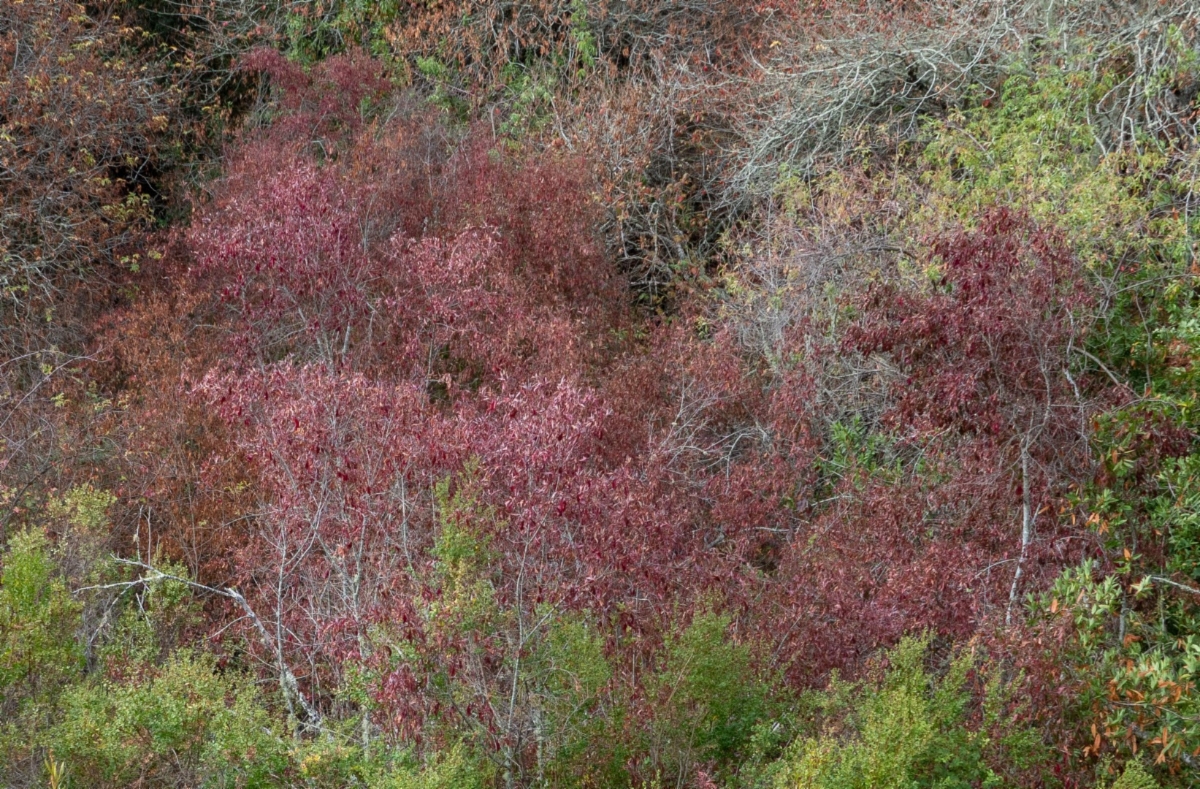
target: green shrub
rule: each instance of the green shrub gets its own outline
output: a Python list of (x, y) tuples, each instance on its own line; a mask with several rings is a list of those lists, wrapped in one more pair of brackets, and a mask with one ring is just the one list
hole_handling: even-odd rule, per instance
[(52, 697), (62, 685), (78, 676), (82, 668), (81, 652), (75, 640), (75, 632), (80, 606), (72, 598), (62, 580), (57, 577), (46, 536), (39, 531), (27, 531), (14, 537), (4, 558), (4, 568), (0, 583), (0, 689), (8, 703), (22, 697), (29, 701)]
[(1159, 784), (1146, 770), (1140, 761), (1133, 760), (1127, 764), (1123, 773), (1112, 785), (1109, 789), (1159, 789)]
[(391, 769), (367, 783), (372, 789), (484, 789), (491, 784), (492, 770), (469, 749), (460, 743), (431, 755), (422, 765)]
[(83, 653), (75, 638), (81, 607), (72, 597), (57, 572), (45, 533), (30, 530), (13, 537), (3, 558), (3, 574), (0, 578), (0, 740), (0, 779), (19, 765), (39, 761), (35, 751), (39, 735), (57, 717), (61, 690), (79, 679), (84, 668)]
[(728, 635), (730, 620), (727, 616), (706, 612), (697, 615), (686, 629), (667, 643), (664, 666), (648, 683), (649, 696), (658, 702), (651, 747), (657, 766), (668, 774), (692, 772), (698, 766), (714, 763), (720, 768), (730, 769), (744, 753), (758, 724), (768, 712), (768, 690), (754, 666), (749, 645), (732, 642)]
[(289, 764), (289, 744), (278, 719), (267, 712), (248, 677), (219, 672), (212, 656), (179, 652), (160, 669), (123, 682), (91, 681), (72, 687), (64, 693), (62, 717), (49, 733), (46, 742), (74, 777), (93, 787), (156, 786), (264, 786), (276, 784)]
[(741, 785), (782, 789), (897, 789), (1001, 786), (1006, 782), (991, 768), (994, 761), (1004, 760), (1009, 768), (1029, 766), (1038, 754), (1036, 739), (1027, 731), (1004, 732), (1001, 722), (1003, 707), (1000, 682), (994, 680), (978, 716), (972, 714), (972, 696), (966, 684), (974, 663), (967, 652), (954, 659), (943, 677), (935, 677), (924, 668), (930, 639), (909, 637), (886, 655), (887, 670), (877, 666), (862, 684), (846, 684), (835, 679), (827, 691), (809, 698), (816, 733), (798, 736), (777, 760), (767, 765), (747, 764)]

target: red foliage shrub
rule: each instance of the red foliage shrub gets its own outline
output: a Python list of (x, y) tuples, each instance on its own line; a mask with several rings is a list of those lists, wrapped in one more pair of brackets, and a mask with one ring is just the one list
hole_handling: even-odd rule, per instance
[[(831, 490), (812, 474), (813, 460), (828, 449), (787, 461), (764, 454), (745, 458), (743, 474), (765, 492), (776, 477), (776, 497), (753, 520), (762, 527), (774, 520), (782, 541), (769, 546), (778, 581), (753, 614), (794, 678), (808, 681), (831, 669), (848, 667), (906, 633), (927, 628), (959, 639), (1011, 609), (1019, 594), (1050, 577), (1067, 559), (1057, 514), (1066, 488), (1087, 473), (1086, 422), (1094, 384), (1072, 374), (1072, 350), (1081, 339), (1090, 292), (1075, 261), (1055, 237), (1018, 216), (1000, 210), (984, 218), (978, 230), (948, 236), (933, 245), (941, 265), (941, 279), (922, 289), (884, 280), (853, 303), (859, 317), (845, 335), (840, 353), (879, 355), (900, 370), (884, 420), (892, 435), (894, 461), (882, 470), (854, 465), (841, 469)], [(826, 407), (805, 379), (821, 370), (819, 337), (789, 380), (772, 393), (772, 412), (814, 438)], [(722, 506), (745, 513), (737, 498)]]
[(1025, 434), (1035, 444), (1039, 434), (1061, 443), (1062, 433), (1079, 427), (1080, 384), (1072, 379), (1069, 353), (1083, 333), (1081, 309), (1090, 302), (1090, 290), (1065, 244), (1050, 233), (1004, 208), (985, 215), (977, 231), (948, 236), (933, 246), (943, 268), (941, 279), (927, 292), (907, 292), (892, 282), (875, 286), (861, 306), (864, 317), (846, 339), (848, 346), (862, 353), (885, 352), (897, 361), (907, 375), (890, 418), (926, 433), (949, 427), (963, 432), (991, 436), (1003, 442)]
[[(210, 294), (226, 359), (214, 366), (194, 393), (213, 406), (232, 437), (228, 452), (210, 459), (209, 474), (244, 465), (254, 476), (261, 500), (235, 560), (235, 573), (261, 617), (288, 634), (282, 643), (260, 645), (310, 667), (307, 683), (319, 698), (348, 655), (360, 664), (373, 661), (372, 626), (397, 622), (418, 644), (423, 637), (410, 605), (427, 593), (429, 551), (436, 533), (432, 489), (477, 463), (480, 502), (495, 518), (475, 526), (489, 541), (498, 603), (529, 612), (542, 605), (581, 609), (651, 630), (691, 578), (679, 568), (695, 565), (697, 537), (657, 476), (633, 460), (643, 439), (607, 429), (611, 411), (594, 387), (631, 341), (630, 311), (618, 275), (603, 262), (585, 180), (569, 161), (535, 165), (470, 142), (454, 154), (427, 159), (429, 134), (403, 124), (353, 133), (337, 157), (318, 164), (289, 144), (297, 130), (277, 126), (249, 145), (183, 240), (188, 249), (188, 288)], [(441, 654), (452, 655), (456, 645), (438, 643)], [(397, 711), (413, 700), (392, 699)]]
[(251, 51), (241, 58), (238, 66), (245, 71), (262, 73), (269, 77), (269, 85), (277, 94), (276, 106), (281, 115), (270, 125), (269, 136), (276, 140), (290, 139), (307, 142), (316, 137), (347, 139), (362, 129), (374, 108), (392, 94), (392, 86), (384, 76), (381, 63), (360, 50), (354, 50), (319, 61), (309, 73), (274, 49), (263, 47)]
[(322, 366), (278, 365), (262, 373), (237, 376), (210, 375), (198, 389), (235, 433), (235, 455), (210, 458), (209, 468), (219, 472), (228, 462), (247, 463), (254, 475), (261, 499), (245, 541), (233, 554), (235, 579), (272, 630), (288, 634), (282, 643), (264, 645), (310, 668), (310, 681), (316, 691), (349, 658), (359, 665), (372, 657), (367, 627), (401, 609), (415, 592), (409, 571), (430, 539), (425, 489), (441, 467), (431, 462), (437, 429), (422, 388), (374, 383), (360, 375), (332, 373)]
[[(291, 127), (277, 127), (244, 150), (210, 206), (187, 235), (195, 257), (192, 273), (222, 294), (236, 325), (235, 340), (242, 360), (266, 363), (283, 357), (414, 375), (432, 381), (448, 376), (463, 385), (537, 371), (558, 376), (600, 363), (629, 319), (618, 277), (604, 263), (593, 233), (593, 210), (574, 162), (527, 164), (472, 142), (450, 157), (435, 151), (425, 124), (419, 120), (348, 135), (350, 148), (335, 161), (318, 164), (288, 146), (299, 132)], [(322, 92), (304, 82), (294, 89), (302, 105), (307, 91)]]

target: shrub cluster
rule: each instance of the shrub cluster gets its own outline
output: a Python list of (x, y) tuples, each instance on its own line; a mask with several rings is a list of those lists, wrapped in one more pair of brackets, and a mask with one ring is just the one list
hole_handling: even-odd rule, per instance
[(1200, 489), (1196, 130), (1200, 7), (1193, 3), (888, 3), (532, 2), (119, 3), (101, 8), (54, 1), (0, 9), (0, 297), (0, 778), (6, 786), (617, 787), (1191, 787), (1200, 755)]

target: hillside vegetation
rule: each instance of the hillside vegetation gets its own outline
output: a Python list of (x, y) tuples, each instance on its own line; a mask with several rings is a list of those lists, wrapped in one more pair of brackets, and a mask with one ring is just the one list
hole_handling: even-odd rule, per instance
[(1013, 787), (1156, 789), (1200, 783), (1200, 0), (388, 0), (8, 1), (0, 4), (0, 785), (7, 787), (216, 787), (834, 789)]

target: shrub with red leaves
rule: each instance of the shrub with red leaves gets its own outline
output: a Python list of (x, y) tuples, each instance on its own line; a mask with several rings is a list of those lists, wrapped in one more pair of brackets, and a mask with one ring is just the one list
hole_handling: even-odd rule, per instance
[(940, 278), (926, 291), (911, 292), (889, 281), (873, 287), (860, 306), (864, 317), (847, 336), (847, 347), (862, 353), (888, 353), (907, 374), (890, 419), (927, 433), (947, 428), (966, 433), (990, 436), (1004, 443), (1023, 435), (1031, 445), (1061, 443), (1063, 432), (1078, 429), (1082, 390), (1071, 374), (1071, 354), (1083, 335), (1083, 311), (1091, 301), (1090, 289), (1064, 241), (1008, 209), (996, 209), (982, 217), (977, 230), (949, 235), (933, 245), (940, 262)]
[[(881, 469), (845, 464), (815, 507), (796, 507), (786, 547), (772, 547), (778, 582), (769, 593), (770, 609), (786, 626), (764, 623), (777, 651), (796, 679), (809, 679), (854, 664), (907, 633), (926, 629), (957, 638), (967, 637), (986, 621), (1000, 621), (1024, 594), (1069, 560), (1057, 515), (1065, 492), (1088, 473), (1087, 430), (1095, 385), (1073, 371), (1073, 353), (1084, 335), (1091, 292), (1076, 261), (1056, 236), (1014, 213), (1000, 209), (982, 218), (977, 229), (951, 234), (935, 242), (937, 279), (922, 287), (886, 280), (851, 298), (858, 319), (845, 332), (839, 353), (874, 355), (898, 370), (883, 419), (897, 460)], [(808, 414), (810, 429), (820, 430), (820, 407), (815, 391), (805, 397), (785, 384), (772, 396), (794, 414)], [(793, 483), (790, 500), (797, 502), (821, 490), (819, 479), (806, 486)], [(747, 477), (770, 479), (747, 458)], [(810, 352), (806, 363), (818, 371), (822, 351)]]

